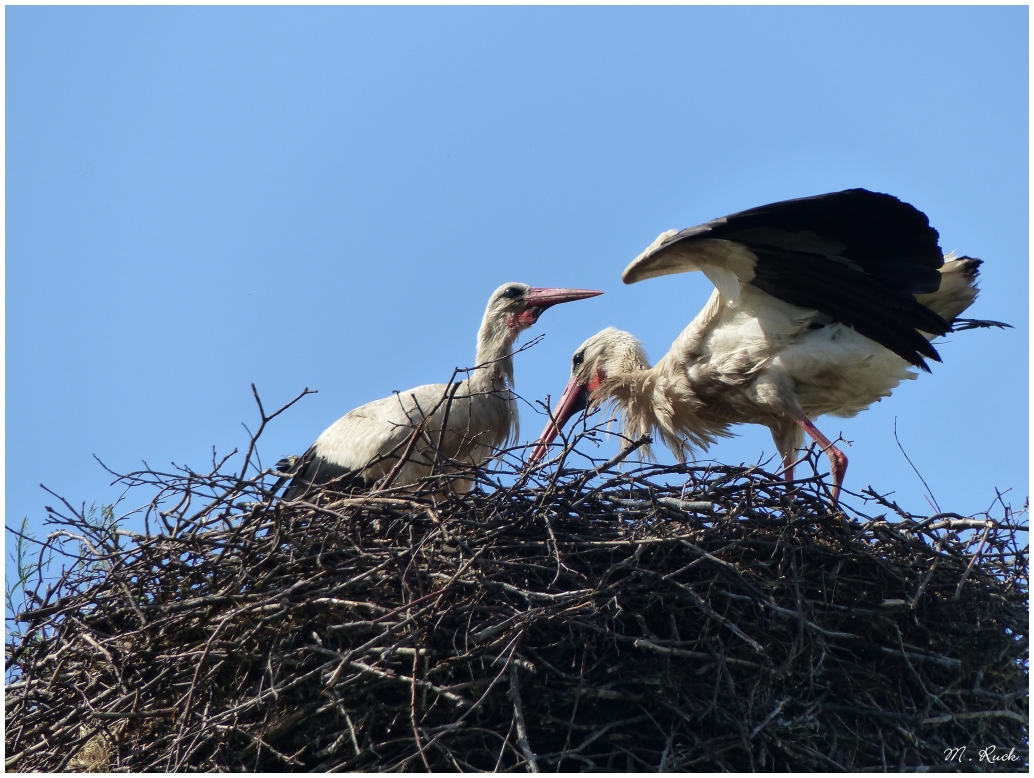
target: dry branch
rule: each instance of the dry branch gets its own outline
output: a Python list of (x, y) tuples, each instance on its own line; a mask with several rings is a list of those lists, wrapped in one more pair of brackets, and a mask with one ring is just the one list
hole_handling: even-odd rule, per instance
[[(143, 471), (119, 476), (133, 491), (152, 490), (142, 535), (97, 523), (67, 503), (50, 513), (57, 530), (47, 543), (67, 556), (62, 576), (17, 618), (26, 628), (7, 644), (7, 768), (17, 770), (718, 770), (1027, 769), (1028, 556), (1017, 517), (909, 516), (875, 493), (867, 496), (885, 515), (846, 517), (827, 502), (817, 477), (787, 486), (759, 468), (628, 465), (617, 471), (618, 458), (581, 469), (519, 471), (519, 461), (508, 455), (468, 495), (452, 495), (445, 477), (428, 478), (419, 494), (393, 488), (369, 495), (324, 495), (316, 505), (279, 503), (270, 491), (275, 475), (214, 461), (209, 473)], [(978, 750), (991, 746), (1017, 761), (977, 762)], [(945, 758), (964, 746), (963, 761)]]

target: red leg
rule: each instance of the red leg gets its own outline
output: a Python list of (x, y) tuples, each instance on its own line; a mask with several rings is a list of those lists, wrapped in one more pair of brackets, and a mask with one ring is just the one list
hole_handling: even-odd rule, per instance
[(848, 460), (845, 454), (841, 451), (819, 431), (809, 419), (803, 416), (795, 421), (823, 450), (829, 458), (831, 465), (831, 473), (833, 480), (832, 496), (835, 504), (837, 502), (848, 464)]
[(794, 452), (790, 452), (790, 453), (782, 457), (783, 469), (783, 473), (782, 473), (784, 480), (788, 482), (793, 480), (793, 475), (795, 467), (795, 463)]

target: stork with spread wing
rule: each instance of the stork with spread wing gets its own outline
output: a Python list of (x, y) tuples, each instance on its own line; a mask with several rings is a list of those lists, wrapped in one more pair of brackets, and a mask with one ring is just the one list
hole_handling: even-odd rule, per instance
[(903, 380), (917, 377), (910, 367), (929, 372), (926, 360), (941, 360), (930, 340), (952, 331), (952, 322), (975, 301), (979, 259), (943, 257), (936, 232), (922, 212), (890, 195), (853, 189), (766, 205), (683, 230), (664, 232), (624, 270), (626, 284), (664, 275), (699, 270), (716, 286), (709, 300), (676, 339), (668, 353), (651, 368), (640, 343), (629, 334), (610, 327), (589, 339), (574, 354), (570, 381), (530, 460), (539, 460), (566, 421), (585, 406), (611, 402), (623, 413), (627, 436), (656, 435), (684, 462), (686, 444), (704, 449), (736, 423), (761, 424), (769, 428), (790, 480), (795, 456), (806, 432), (829, 456), (836, 500), (847, 468), (847, 458), (813, 423), (825, 413), (850, 418), (890, 393)]

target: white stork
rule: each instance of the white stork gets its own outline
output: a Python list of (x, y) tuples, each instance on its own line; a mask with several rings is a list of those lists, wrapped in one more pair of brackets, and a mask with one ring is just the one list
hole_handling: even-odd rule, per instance
[[(347, 413), (324, 431), (301, 458), (289, 458), (278, 464), (278, 469), (295, 474), (282, 498), (290, 501), (304, 497), (311, 489), (333, 482), (335, 487), (345, 489), (368, 488), (387, 475), (405, 458), (391, 479), (394, 485), (411, 485), (430, 474), (437, 461), (441, 473), (483, 464), (495, 450), (518, 435), (518, 411), (513, 393), (512, 348), (520, 333), (535, 323), (543, 311), (556, 304), (598, 296), (600, 291), (556, 288), (534, 288), (522, 283), (507, 283), (497, 289), (490, 298), (478, 334), (475, 366), (465, 379), (456, 383), (423, 385), (366, 404)], [(458, 477), (452, 484), (459, 491), (468, 491), (472, 482)]]
[(788, 481), (792, 479), (794, 451), (802, 446), (805, 431), (826, 452), (831, 464), (833, 499), (837, 500), (847, 467), (847, 458), (812, 422), (824, 413), (849, 418), (891, 393), (900, 381), (917, 377), (910, 367), (929, 372), (925, 359), (941, 360), (929, 341), (952, 330), (952, 322), (975, 300), (979, 259), (944, 258), (936, 234), (924, 213), (892, 196), (854, 189), (758, 207), (677, 232), (666, 231), (625, 269), (622, 278), (628, 284), (663, 275), (701, 270), (716, 287), (706, 305), (677, 337), (668, 353), (651, 368), (638, 339), (611, 327), (588, 339), (574, 354), (570, 381), (530, 460), (538, 461), (566, 421), (580, 409), (609, 402), (622, 412), (628, 437), (653, 433), (684, 463), (686, 444), (704, 449), (736, 423), (762, 424), (770, 429)]

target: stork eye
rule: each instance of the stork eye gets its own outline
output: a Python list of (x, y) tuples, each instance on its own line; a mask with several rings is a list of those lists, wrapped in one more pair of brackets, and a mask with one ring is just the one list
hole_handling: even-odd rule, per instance
[(574, 369), (576, 369), (582, 365), (584, 361), (584, 351), (575, 354), (572, 361)]
[(513, 299), (521, 296), (522, 293), (520, 289), (516, 287), (507, 287), (503, 292), (503, 296), (508, 299)]

